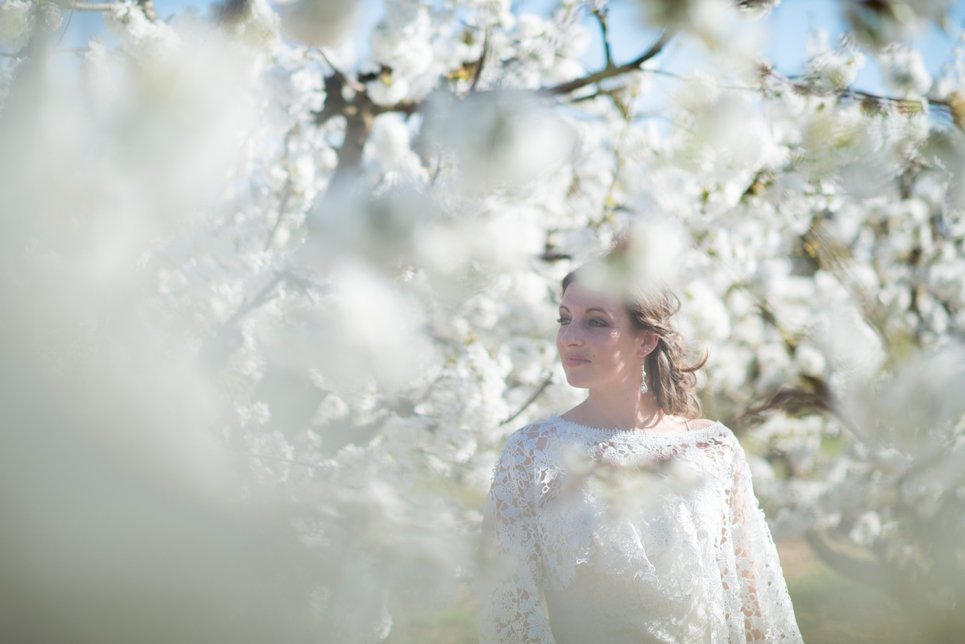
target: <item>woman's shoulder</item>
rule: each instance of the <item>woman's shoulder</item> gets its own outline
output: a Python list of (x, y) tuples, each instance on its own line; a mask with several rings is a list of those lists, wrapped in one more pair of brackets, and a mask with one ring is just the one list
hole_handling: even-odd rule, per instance
[(719, 421), (703, 418), (699, 418), (695, 419), (689, 419), (685, 420), (688, 431), (696, 431), (706, 429), (718, 424)]
[(734, 432), (727, 424), (720, 420), (715, 420), (703, 418), (689, 420), (688, 425), (691, 432), (712, 434), (727, 443), (733, 446), (739, 446), (739, 442)]
[(722, 448), (734, 458), (745, 458), (745, 452), (737, 435), (724, 421), (704, 419), (700, 419), (690, 419), (689, 424), (693, 435), (698, 436), (706, 436), (711, 438), (711, 442), (718, 447)]
[(737, 442), (737, 438), (734, 432), (724, 421), (704, 418), (698, 418), (694, 419), (689, 419), (687, 425), (690, 432), (707, 432), (724, 437), (729, 441)]
[(558, 425), (554, 422), (555, 416), (550, 416), (525, 425), (515, 430), (508, 438), (506, 442), (507, 447), (511, 445), (531, 447), (540, 446), (544, 445), (545, 441), (558, 432)]

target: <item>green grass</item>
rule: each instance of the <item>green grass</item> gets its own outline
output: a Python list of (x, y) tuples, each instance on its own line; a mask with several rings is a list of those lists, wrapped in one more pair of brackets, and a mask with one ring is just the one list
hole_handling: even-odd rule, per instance
[(847, 579), (818, 562), (805, 574), (786, 578), (803, 640), (808, 644), (849, 644), (853, 643), (896, 644), (911, 644), (924, 641), (917, 637), (913, 627), (902, 609), (893, 598), (882, 591)]
[(414, 609), (407, 612), (406, 617), (401, 621), (397, 618), (391, 634), (387, 641), (391, 644), (457, 644), (478, 642), (476, 630), (475, 604), (469, 587), (462, 586), (450, 603), (430, 611)]

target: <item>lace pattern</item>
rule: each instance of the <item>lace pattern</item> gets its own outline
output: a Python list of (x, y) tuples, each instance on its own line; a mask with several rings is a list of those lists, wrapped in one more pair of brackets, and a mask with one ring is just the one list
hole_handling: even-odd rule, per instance
[(477, 585), (481, 642), (802, 642), (775, 546), (754, 492), (745, 453), (731, 431), (720, 423), (688, 432), (653, 432), (596, 429), (554, 417), (519, 430), (510, 437), (496, 466), (484, 518), (485, 565)]

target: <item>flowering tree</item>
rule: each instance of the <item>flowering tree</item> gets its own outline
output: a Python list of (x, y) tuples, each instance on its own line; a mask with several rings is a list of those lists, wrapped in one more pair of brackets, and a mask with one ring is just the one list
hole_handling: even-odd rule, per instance
[[(340, 39), (353, 28), (356, 2), (305, 0), (272, 8), (260, 0), (229, 0), (205, 20), (188, 13), (161, 20), (151, 1), (96, 3), (5, 0), (0, 7), (0, 191), (5, 224), (0, 249), (5, 317), (1, 343), (7, 430), (0, 439), (0, 490), (15, 528), (4, 536), (2, 589), (19, 599), (5, 624), (28, 639), (126, 641), (302, 639), (377, 640), (387, 636), (414, 593), (430, 603), (471, 573), (480, 508), (501, 443), (518, 426), (577, 401), (555, 364), (552, 320), (561, 276), (629, 230), (632, 251), (613, 279), (673, 281), (683, 298), (683, 333), (712, 356), (700, 385), (707, 415), (724, 419), (756, 455), (754, 477), (777, 536), (806, 535), (816, 552), (845, 574), (886, 583), (939, 636), (963, 627), (956, 609), (965, 598), (965, 435), (961, 339), (965, 323), (965, 139), (965, 48), (951, 52), (943, 74), (931, 79), (907, 38), (925, 23), (942, 21), (951, 3), (840, 2), (852, 33), (837, 45), (816, 39), (805, 69), (785, 77), (763, 58), (758, 44), (774, 1), (639, 0), (641, 25), (656, 33), (631, 60), (616, 60), (610, 48), (608, 1), (561, 0), (548, 16), (514, 12), (505, 0), (388, 0), (361, 56)], [(57, 48), (64, 14), (103, 12), (114, 38), (71, 53)], [(870, 57), (886, 70), (891, 93), (876, 96), (852, 87), (857, 69)], [(588, 29), (600, 33), (599, 63), (587, 67)], [(688, 73), (671, 71), (674, 58), (687, 60)], [(150, 598), (176, 596), (164, 611)]]

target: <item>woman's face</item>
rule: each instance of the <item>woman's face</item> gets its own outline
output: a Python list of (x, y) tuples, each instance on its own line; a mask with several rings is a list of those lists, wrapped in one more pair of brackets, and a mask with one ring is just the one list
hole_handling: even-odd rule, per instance
[(645, 333), (635, 328), (627, 311), (619, 302), (590, 290), (575, 281), (569, 285), (563, 295), (560, 307), (559, 329), (556, 341), (559, 354), (569, 385), (579, 388), (595, 389), (640, 387), (640, 367), (646, 354), (642, 344)]

